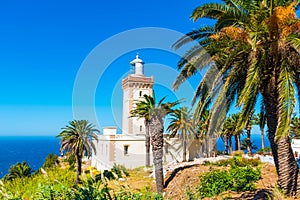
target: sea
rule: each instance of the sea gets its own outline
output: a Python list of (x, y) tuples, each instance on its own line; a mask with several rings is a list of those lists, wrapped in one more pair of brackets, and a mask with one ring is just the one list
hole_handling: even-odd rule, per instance
[[(59, 150), (60, 146), (59, 141), (55, 136), (0, 136), (0, 178), (6, 175), (10, 166), (15, 164), (18, 162), (26, 161), (28, 163), (32, 170), (38, 170), (43, 164), (47, 155), (51, 153), (59, 155)], [(251, 137), (252, 142), (257, 146), (257, 150), (261, 148), (261, 136), (257, 134), (253, 134)], [(220, 138), (217, 142), (217, 149), (224, 152), (224, 143)], [(269, 141), (265, 135), (265, 147), (270, 146)], [(245, 136), (242, 136), (241, 139), (245, 139)], [(233, 145), (234, 148), (234, 142)]]
[(48, 154), (52, 153), (59, 155), (59, 150), (60, 146), (59, 141), (55, 136), (0, 136), (0, 178), (6, 175), (10, 166), (15, 164), (18, 162), (26, 161), (28, 163), (32, 170), (38, 170), (43, 164)]

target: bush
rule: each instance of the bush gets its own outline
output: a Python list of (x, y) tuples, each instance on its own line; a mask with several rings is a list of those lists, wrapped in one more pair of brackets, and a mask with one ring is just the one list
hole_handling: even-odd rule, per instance
[(112, 172), (107, 170), (104, 170), (103, 175), (103, 176), (109, 180), (112, 180), (116, 178)]
[(210, 169), (210, 172), (200, 176), (200, 184), (197, 190), (200, 197), (200, 198), (207, 197), (212, 197), (218, 194), (227, 190), (228, 190), (228, 184), (229, 186), (232, 182), (231, 178), (229, 175), (228, 171), (222, 171), (218, 170)]
[(232, 184), (230, 190), (237, 191), (250, 191), (255, 189), (255, 187), (254, 182), (259, 180), (261, 176), (261, 170), (259, 169), (254, 169), (248, 166), (244, 167), (231, 167), (229, 171), (229, 174), (232, 180)]
[(116, 174), (118, 178), (126, 177), (130, 175), (129, 174), (126, 168), (124, 167), (126, 166), (121, 165), (117, 165), (115, 162), (111, 170), (111, 172)]
[(67, 157), (66, 161), (67, 161), (69, 165), (70, 170), (71, 169), (74, 169), (75, 168), (76, 160), (75, 156), (71, 154), (67, 155)]
[(20, 163), (19, 162), (14, 165), (12, 165), (9, 169), (8, 174), (5, 175), (4, 180), (9, 181), (14, 180), (12, 179), (18, 178), (29, 177), (32, 172), (32, 171), (27, 162), (23, 161), (24, 162)]
[[(63, 198), (63, 195), (69, 187), (70, 190), (75, 184), (75, 176), (73, 171), (65, 169), (57, 168), (49, 168), (45, 174), (41, 173), (37, 173), (30, 176), (31, 177), (19, 178), (14, 179), (11, 181), (5, 181), (3, 187), (4, 194), (0, 192), (0, 199), (8, 199), (2, 197), (6, 195), (6, 194), (10, 194), (10, 196), (21, 197), (24, 199), (46, 199), (44, 198), (40, 198), (42, 195), (46, 196), (50, 194), (55, 196), (54, 192), (59, 191), (63, 200), (68, 198)], [(40, 197), (38, 198), (32, 198), (34, 197)]]
[(88, 180), (83, 181), (81, 185), (77, 187), (76, 186), (75, 194), (75, 198), (73, 199), (86, 199), (101, 200), (112, 199), (111, 195), (110, 194), (110, 190), (107, 185), (108, 184), (103, 184), (105, 185), (101, 186), (101, 181), (97, 181), (91, 178), (86, 179)]
[(271, 154), (272, 152), (272, 151), (271, 147), (266, 147), (266, 148), (258, 150), (256, 153), (261, 155), (264, 154)]
[(212, 197), (217, 195), (223, 192), (228, 190), (237, 191), (243, 191), (254, 190), (255, 188), (254, 182), (260, 179), (261, 175), (260, 169), (254, 169), (248, 166), (244, 167), (234, 167), (232, 166), (229, 171), (224, 170), (220, 171), (221, 170), (210, 169), (210, 171), (204, 175), (200, 175), (200, 184), (197, 189), (197, 193), (196, 195), (200, 198), (208, 197)]
[(235, 157), (228, 159), (220, 160), (216, 162), (205, 162), (204, 165), (209, 166), (221, 166), (225, 167), (230, 166), (235, 166), (244, 167), (248, 166), (257, 167), (261, 162), (259, 158), (258, 158), (253, 159), (243, 158), (239, 156), (235, 156)]
[(45, 169), (50, 168), (59, 164), (58, 156), (55, 154), (48, 154), (48, 156), (47, 156), (43, 165), (44, 170)]

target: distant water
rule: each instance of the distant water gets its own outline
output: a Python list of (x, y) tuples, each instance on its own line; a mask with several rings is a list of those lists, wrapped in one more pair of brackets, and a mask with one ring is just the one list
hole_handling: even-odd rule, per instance
[[(48, 154), (53, 153), (59, 155), (59, 140), (53, 136), (0, 136), (0, 179), (7, 173), (10, 166), (15, 164), (18, 162), (26, 161), (33, 170), (39, 169), (43, 164)], [(252, 134), (251, 139), (258, 148), (259, 150), (261, 147), (261, 136)], [(217, 142), (217, 149), (224, 151), (224, 143), (220, 138)], [(265, 147), (270, 146), (269, 141), (265, 135)], [(233, 148), (234, 146), (234, 139), (233, 141)], [(244, 135), (241, 139), (245, 138)]]
[(15, 164), (18, 162), (26, 161), (33, 170), (39, 169), (43, 164), (48, 154), (53, 153), (59, 155), (59, 140), (53, 136), (0, 136), (0, 179), (7, 173), (10, 166)]
[[(257, 149), (257, 150), (261, 149), (261, 135), (257, 134), (253, 134), (252, 133), (251, 138), (252, 143), (256, 145)], [(224, 143), (222, 139), (218, 139), (217, 144), (217, 149), (223, 151), (224, 151), (225, 147), (224, 149)], [(267, 136), (266, 134), (264, 138), (265, 143), (265, 147), (270, 147), (270, 145), (269, 141), (267, 137)], [(235, 146), (234, 137), (232, 137), (232, 141), (233, 149), (234, 151)], [(246, 135), (242, 135), (241, 138), (241, 143), (242, 141), (242, 140), (246, 138)], [(252, 151), (255, 152), (255, 151), (256, 150)]]

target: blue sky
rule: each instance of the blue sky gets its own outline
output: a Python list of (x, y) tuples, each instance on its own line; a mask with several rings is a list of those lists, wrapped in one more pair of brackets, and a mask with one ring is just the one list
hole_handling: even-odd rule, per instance
[[(118, 34), (131, 29), (146, 27), (155, 27), (166, 28), (180, 32), (185, 33), (199, 26), (210, 22), (204, 20), (196, 23), (192, 22), (189, 17), (194, 8), (205, 2), (192, 0), (176, 1), (138, 1), (134, 0), (128, 1), (102, 1), (90, 0), (86, 1), (66, 0), (41, 1), (33, 0), (21, 1), (11, 0), (0, 2), (0, 85), (0, 135), (55, 135), (73, 118), (72, 105), (72, 96), (74, 83), (78, 72), (83, 63), (93, 50), (102, 42)], [(128, 72), (130, 68), (129, 63), (134, 58), (137, 50), (146, 63), (156, 63), (157, 69), (160, 65), (169, 66), (165, 69), (175, 68), (179, 57), (167, 52), (153, 49), (145, 49), (141, 48), (121, 55), (111, 63), (99, 81), (95, 96), (95, 108), (100, 126), (117, 125), (120, 119), (121, 99), (121, 86), (117, 84)], [(172, 93), (166, 85), (155, 86), (160, 96), (167, 94), (172, 98)], [(113, 91), (117, 91), (115, 98), (111, 101)], [(151, 76), (155, 71), (146, 71)], [(114, 105), (113, 112), (110, 105)], [(109, 52), (117, 49), (108, 49)], [(164, 79), (172, 79), (168, 77)]]

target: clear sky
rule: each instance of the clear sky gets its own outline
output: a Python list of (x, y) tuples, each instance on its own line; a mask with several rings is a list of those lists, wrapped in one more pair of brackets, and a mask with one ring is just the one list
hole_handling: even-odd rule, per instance
[[(0, 135), (55, 135), (73, 118), (72, 105), (72, 97), (75, 79), (81, 66), (93, 50), (102, 42), (122, 32), (138, 28), (151, 27), (168, 28), (182, 33), (186, 33), (202, 24), (210, 22), (206, 21), (194, 23), (188, 18), (196, 6), (205, 2), (203, 1), (188, 0), (172, 1), (168, 0), (164, 1), (155, 0), (147, 1), (132, 0), (128, 1), (65, 0), (61, 1), (55, 0), (50, 1), (26, 0), (0, 1), (0, 95)], [(151, 67), (162, 65), (167, 69), (171, 68), (175, 69), (179, 57), (167, 52), (155, 49), (149, 49), (141, 47), (136, 50), (120, 54), (107, 69), (99, 81), (95, 96), (95, 108), (100, 126), (119, 125), (121, 109), (121, 88), (120, 81), (130, 70), (129, 62), (134, 58), (137, 51), (146, 63), (155, 63)], [(168, 87), (163, 84), (154, 86), (160, 95), (169, 94), (172, 98), (172, 93)], [(165, 74), (161, 74), (158, 69), (157, 79), (172, 79)], [(146, 72), (151, 66), (145, 68), (146, 75), (154, 75), (156, 70)], [(118, 51), (118, 47), (114, 45), (113, 49), (107, 49), (108, 52)], [(96, 55), (101, 59), (107, 55)], [(115, 98), (111, 101), (112, 93)]]

